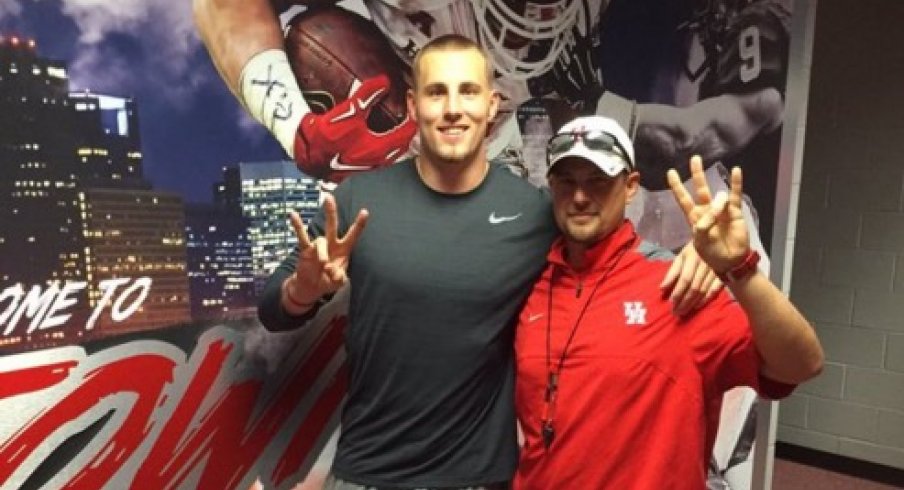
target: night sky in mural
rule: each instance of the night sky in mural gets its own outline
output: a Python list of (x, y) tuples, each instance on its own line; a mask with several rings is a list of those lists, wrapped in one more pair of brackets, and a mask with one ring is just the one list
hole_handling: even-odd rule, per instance
[(221, 167), (243, 161), (284, 159), (283, 152), (265, 130), (246, 116), (218, 76), (198, 37), (191, 15), (191, 2), (187, 0), (172, 1), (118, 0), (114, 2), (98, 2), (94, 0), (3, 0), (0, 4), (0, 33), (8, 43), (12, 36), (35, 40), (39, 56), (65, 62), (68, 66), (72, 91), (89, 90), (93, 92), (135, 99), (138, 105), (145, 174), (155, 189), (178, 192), (188, 201), (210, 201), (212, 183), (222, 178)]

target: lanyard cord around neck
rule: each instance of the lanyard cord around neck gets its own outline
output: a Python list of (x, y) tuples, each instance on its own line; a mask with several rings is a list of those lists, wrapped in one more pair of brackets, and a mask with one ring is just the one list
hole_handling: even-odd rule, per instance
[(545, 447), (549, 448), (555, 436), (553, 424), (555, 400), (557, 396), (558, 379), (567, 356), (567, 352), (574, 338), (581, 321), (599, 287), (614, 269), (622, 257), (634, 242), (636, 237), (627, 242), (616, 252), (616, 256), (609, 267), (595, 284), (579, 313), (577, 318), (558, 360), (555, 370), (551, 368), (551, 324), (553, 289), (557, 268), (553, 269), (551, 273), (548, 300), (546, 339), (546, 354), (547, 384), (544, 397), (545, 407), (541, 423), (541, 433)]

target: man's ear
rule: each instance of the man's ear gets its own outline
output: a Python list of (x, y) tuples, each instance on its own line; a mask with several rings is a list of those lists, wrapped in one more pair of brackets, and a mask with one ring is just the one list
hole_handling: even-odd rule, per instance
[(406, 101), (408, 116), (413, 122), (417, 123), (416, 106), (414, 88), (409, 88), (406, 92)]
[(631, 202), (636, 195), (639, 190), (640, 186), (640, 176), (638, 172), (632, 171), (627, 175), (626, 184), (626, 205), (631, 203)]
[(491, 89), (490, 98), (489, 116), (488, 121), (494, 121), (499, 109), (499, 105), (501, 101), (501, 97), (498, 91), (494, 89)]

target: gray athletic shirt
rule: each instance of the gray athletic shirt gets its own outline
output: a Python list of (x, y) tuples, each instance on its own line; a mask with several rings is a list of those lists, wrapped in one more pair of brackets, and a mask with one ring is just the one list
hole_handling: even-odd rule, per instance
[[(352, 253), (348, 271), (351, 284), (348, 328), (346, 338), (350, 375), (348, 396), (341, 418), (341, 433), (332, 472), (342, 479), (370, 486), (399, 488), (468, 486), (510, 480), (517, 462), (514, 393), (513, 339), (516, 316), (543, 264), (556, 231), (547, 194), (517, 177), (501, 165), (493, 164), (484, 182), (470, 193), (452, 195), (435, 192), (423, 184), (411, 159), (383, 169), (349, 178), (335, 190), (342, 233), (362, 207), (370, 212), (368, 224)], [(271, 286), (293, 270), (296, 254), (291, 255), (271, 280)], [(322, 234), (324, 218), (321, 211), (311, 224), (312, 235)], [(285, 315), (260, 313), (264, 321)], [(268, 287), (268, 295), (279, 294), (278, 288)]]

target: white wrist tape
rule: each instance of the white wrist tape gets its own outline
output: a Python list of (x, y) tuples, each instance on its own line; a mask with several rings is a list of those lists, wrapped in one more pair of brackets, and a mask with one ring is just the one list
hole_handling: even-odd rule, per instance
[(294, 142), (297, 129), (303, 116), (311, 111), (304, 99), (291, 68), (285, 52), (278, 49), (272, 49), (255, 54), (243, 67), (239, 82), (242, 102), (249, 114), (268, 129), (276, 138), (290, 157), (294, 157)]

